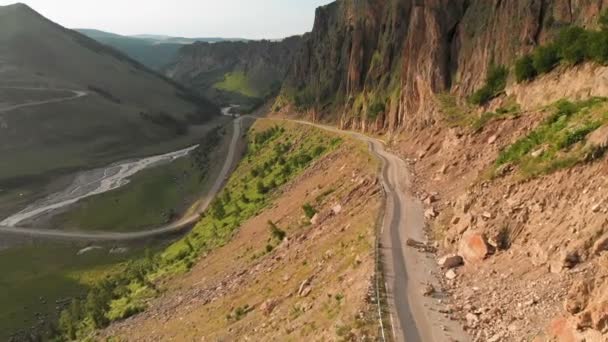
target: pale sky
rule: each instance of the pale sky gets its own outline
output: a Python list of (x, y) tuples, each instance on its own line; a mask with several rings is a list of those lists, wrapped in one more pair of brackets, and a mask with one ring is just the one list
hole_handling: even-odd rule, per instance
[[(256, 39), (265, 38), (274, 39), (311, 31), (314, 21), (315, 8), (333, 2), (333, 0), (95, 0), (20, 0), (46, 17), (68, 28), (92, 28), (125, 35), (142, 34), (157, 34), (187, 37), (234, 37)], [(12, 4), (17, 1), (0, 0), (0, 5)]]

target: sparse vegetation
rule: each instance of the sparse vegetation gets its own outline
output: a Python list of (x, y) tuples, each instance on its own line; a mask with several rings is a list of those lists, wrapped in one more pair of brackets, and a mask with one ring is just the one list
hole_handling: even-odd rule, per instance
[(270, 221), (268, 221), (268, 223), (269, 229), (273, 238), (279, 241), (283, 241), (286, 236), (286, 235), (285, 231), (281, 230), (274, 222)]
[(495, 112), (485, 112), (479, 116), (476, 113), (475, 109), (465, 103), (459, 103), (455, 96), (447, 94), (440, 94), (436, 96), (442, 112), (445, 116), (445, 119), (450, 127), (459, 127), (468, 128), (475, 132), (481, 131), (487, 124), (493, 120), (518, 115), (520, 108), (514, 98), (506, 98), (504, 106), (497, 108)]
[(526, 177), (532, 177), (552, 172), (559, 169), (570, 167), (582, 162), (590, 160), (590, 155), (594, 155), (595, 151), (584, 145), (587, 135), (608, 122), (608, 110), (607, 98), (593, 98), (585, 101), (573, 102), (563, 100), (556, 103), (553, 113), (540, 125), (525, 137), (519, 140), (501, 152), (496, 162), (496, 169), (507, 164), (518, 166), (522, 174)]
[(437, 100), (442, 113), (443, 113), (448, 124), (453, 127), (460, 126), (467, 126), (471, 124), (472, 118), (470, 114), (473, 110), (467, 103), (459, 103), (457, 97), (453, 95), (445, 93), (437, 94)]
[(244, 318), (247, 314), (253, 310), (254, 309), (247, 304), (243, 306), (237, 307), (233, 312), (227, 315), (227, 319), (230, 321), (238, 321)]

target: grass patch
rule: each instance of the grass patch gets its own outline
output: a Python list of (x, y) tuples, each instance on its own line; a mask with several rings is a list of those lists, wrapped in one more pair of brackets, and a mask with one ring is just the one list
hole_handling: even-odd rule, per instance
[(552, 172), (556, 170), (571, 167), (588, 159), (589, 154), (594, 151), (590, 151), (583, 145), (587, 135), (608, 122), (608, 104), (606, 98), (593, 98), (588, 100), (577, 102), (571, 102), (564, 100), (557, 102), (551, 115), (541, 124), (526, 136), (509, 146), (500, 153), (495, 165), (495, 170), (506, 164), (517, 166), (525, 177), (532, 177)]
[(240, 94), (250, 97), (254, 98), (258, 98), (262, 97), (258, 90), (252, 85), (249, 79), (245, 73), (241, 71), (236, 71), (225, 74), (224, 80), (215, 84), (213, 87), (217, 89)]

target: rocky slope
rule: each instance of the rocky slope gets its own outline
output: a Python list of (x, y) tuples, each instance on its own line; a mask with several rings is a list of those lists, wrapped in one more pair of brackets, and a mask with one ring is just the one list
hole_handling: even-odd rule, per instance
[[(363, 144), (347, 139), (341, 145), (312, 164), (297, 177), (278, 189), (267, 207), (244, 222), (226, 243), (198, 257), (197, 262), (188, 273), (157, 285), (164, 288), (161, 298), (151, 300), (149, 310), (101, 331), (100, 341), (111, 337), (128, 341), (188, 340), (273, 341), (296, 340), (301, 341), (378, 340), (377, 315), (373, 292), (375, 226), (382, 207), (381, 187), (377, 180), (378, 164)], [(296, 130), (308, 136), (320, 134), (317, 129), (289, 123), (281, 124), (289, 135)], [(253, 129), (259, 131), (276, 125), (278, 121), (264, 120), (256, 123)], [(272, 225), (284, 232), (279, 242), (273, 235)], [(302, 205), (307, 203), (315, 212), (305, 212)], [(236, 177), (247, 174), (246, 170), (237, 170)]]
[(318, 9), (313, 30), (304, 39), (289, 73), (278, 105), (293, 104), (301, 110), (310, 110), (314, 114), (340, 120), (344, 126), (371, 128), (385, 130), (420, 128), (438, 119), (434, 104), (434, 95), (443, 92), (453, 92), (460, 95), (469, 94), (482, 83), (486, 70), (491, 63), (510, 64), (516, 56), (530, 49), (537, 44), (551, 39), (559, 28), (571, 23), (585, 26), (594, 25), (600, 10), (606, 7), (607, 1), (527, 0), (503, 1), (465, 0), (391, 0), (387, 1), (369, 0), (360, 1), (342, 0)]
[(164, 70), (165, 74), (179, 82), (195, 89), (212, 99), (221, 104), (245, 104), (258, 103), (270, 95), (276, 94), (286, 74), (294, 53), (302, 38), (295, 36), (278, 42), (266, 41), (232, 42), (223, 42), (213, 43), (199, 42), (181, 48), (174, 62)]
[[(606, 341), (608, 316), (605, 287), (608, 271), (606, 225), (608, 217), (604, 190), (608, 185), (605, 175), (606, 156), (588, 159), (573, 166), (563, 165), (532, 176), (528, 172), (532, 165), (541, 165), (551, 143), (546, 141), (528, 154), (528, 164), (510, 164), (497, 170), (497, 163), (504, 151), (542, 127), (557, 110), (553, 103), (562, 98), (583, 100), (595, 96), (608, 96), (604, 87), (593, 87), (606, 71), (606, 67), (583, 65), (573, 69), (561, 69), (527, 84), (508, 87), (506, 95), (496, 102), (519, 100), (520, 109), (517, 113), (493, 118), (479, 129), (441, 124), (434, 125), (397, 139), (392, 146), (409, 160), (415, 174), (417, 194), (426, 202), (430, 239), (434, 239), (440, 250), (439, 255), (459, 256), (445, 267), (444, 284), (454, 299), (445, 314), (461, 321), (476, 341)], [(549, 163), (582, 148), (593, 146), (604, 148), (608, 145), (606, 126), (602, 126), (577, 145), (561, 150)], [(583, 116), (592, 118), (595, 112), (605, 113), (605, 99), (598, 99), (600, 104), (582, 108)], [(461, 261), (463, 257), (464, 266), (455, 268)]]

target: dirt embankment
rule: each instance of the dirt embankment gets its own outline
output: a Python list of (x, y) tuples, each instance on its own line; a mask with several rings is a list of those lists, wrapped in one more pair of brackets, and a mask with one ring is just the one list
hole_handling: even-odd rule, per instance
[[(506, 168), (495, 178), (490, 175), (500, 151), (526, 135), (541, 123), (551, 111), (535, 109), (557, 99), (554, 94), (572, 95), (579, 99), (598, 94), (583, 90), (588, 88), (579, 82), (591, 67), (582, 67), (578, 70), (564, 74), (555, 74), (524, 87), (519, 87), (511, 92), (519, 95), (521, 108), (529, 108), (518, 115), (491, 120), (486, 126), (474, 134), (471, 129), (438, 125), (412, 133), (394, 144), (394, 148), (412, 163), (416, 192), (428, 207), (428, 225), (442, 256), (451, 253), (464, 257), (464, 266), (445, 270), (444, 284), (455, 300), (445, 314), (460, 320), (476, 341), (608, 341), (608, 201), (606, 196), (608, 168), (606, 157), (532, 178), (523, 177), (517, 166)], [(565, 85), (560, 79), (575, 80), (572, 91), (555, 89)], [(461, 264), (461, 258), (447, 260), (446, 267)], [(526, 102), (526, 92), (534, 92), (534, 103)], [(605, 141), (607, 137), (600, 134), (593, 137)], [(545, 98), (545, 103), (538, 102), (538, 98)]]
[[(143, 313), (107, 329), (102, 336), (127, 337), (131, 341), (183, 340), (249, 340), (261, 341), (280, 340), (294, 340), (327, 341), (354, 336), (376, 338), (378, 322), (374, 305), (370, 304), (374, 263), (374, 231), (382, 203), (381, 187), (377, 180), (378, 163), (367, 153), (366, 146), (347, 140), (339, 149), (322, 158), (296, 179), (283, 187), (271, 205), (257, 216), (245, 222), (230, 243), (201, 258), (191, 272), (166, 284), (166, 292)], [(268, 246), (272, 238), (270, 221), (287, 234), (285, 240), (271, 251)], [(302, 206), (307, 203), (318, 212), (311, 220), (306, 217)]]

